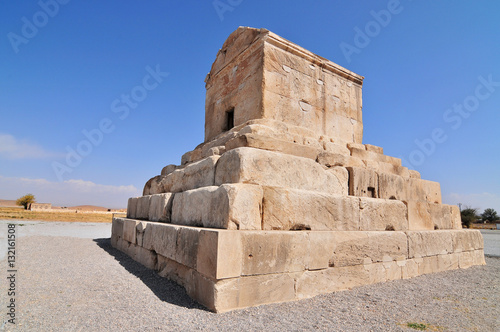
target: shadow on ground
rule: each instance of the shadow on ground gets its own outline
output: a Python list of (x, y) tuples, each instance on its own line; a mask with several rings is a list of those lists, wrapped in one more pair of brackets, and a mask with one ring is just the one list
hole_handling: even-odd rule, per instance
[(110, 238), (100, 238), (93, 241), (102, 249), (117, 260), (127, 271), (140, 279), (146, 286), (150, 288), (155, 295), (162, 301), (166, 302), (189, 309), (197, 309), (207, 311), (207, 309), (190, 298), (183, 287), (170, 280), (159, 276), (156, 272), (145, 267), (122, 252), (112, 247), (111, 244)]

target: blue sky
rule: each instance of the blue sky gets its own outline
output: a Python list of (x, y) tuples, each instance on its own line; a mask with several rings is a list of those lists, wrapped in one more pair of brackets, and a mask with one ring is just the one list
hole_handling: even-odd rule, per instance
[[(481, 209), (491, 207), (500, 212), (500, 133), (500, 41), (499, 2), (443, 1), (267, 1), (231, 0), (209, 1), (111, 1), (43, 0), (39, 1), (1, 1), (0, 6), (0, 199), (14, 199), (28, 192), (34, 193), (39, 201), (62, 205), (93, 204), (111, 207), (125, 207), (127, 197), (140, 195), (145, 182), (168, 164), (179, 164), (181, 156), (203, 141), (204, 123), (205, 77), (226, 37), (239, 26), (265, 28), (364, 77), (363, 96), (364, 143), (382, 146), (386, 154), (404, 159), (404, 165), (421, 172), (422, 178), (441, 182), (444, 203), (460, 203)], [(127, 101), (121, 96), (135, 94), (139, 102)], [(77, 159), (72, 152), (79, 150), (85, 155)]]

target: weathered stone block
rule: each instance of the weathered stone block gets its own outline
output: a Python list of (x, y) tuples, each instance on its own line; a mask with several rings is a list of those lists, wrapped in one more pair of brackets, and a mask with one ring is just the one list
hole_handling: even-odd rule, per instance
[(139, 221), (136, 225), (136, 243), (137, 245), (142, 247), (143, 246), (143, 242), (144, 234), (146, 228), (148, 224), (147, 222)]
[(172, 214), (171, 219), (174, 224), (193, 226), (202, 226), (206, 223), (210, 223), (210, 220), (212, 208), (212, 200), (213, 194), (219, 187), (214, 186), (213, 186), (190, 190), (175, 194), (172, 205)]
[(333, 232), (333, 241), (335, 244), (334, 252), (330, 259), (330, 266), (336, 267), (349, 266), (396, 260), (406, 259), (407, 251), (407, 242), (406, 235), (402, 232)]
[(158, 254), (157, 257), (157, 265), (156, 269), (161, 277), (169, 278), (171, 280), (188, 289), (193, 282), (194, 276), (193, 278), (194, 270), (173, 260)]
[(198, 249), (199, 238), (201, 230), (199, 228), (183, 227), (178, 230), (177, 235), (176, 247), (175, 252), (175, 261), (186, 266), (191, 268), (196, 269)]
[(408, 237), (408, 246), (409, 250), (408, 252), (409, 258), (418, 258), (422, 257), (449, 254), (454, 252), (453, 247), (453, 234), (449, 231), (441, 231), (438, 230), (434, 231), (410, 231), (406, 232)]
[(177, 167), (176, 165), (170, 164), (169, 164), (162, 169), (161, 174), (163, 176), (165, 176), (173, 172)]
[(434, 223), (431, 215), (429, 203), (426, 201), (407, 201), (408, 214), (409, 230), (434, 230)]
[(259, 184), (265, 186), (287, 187), (297, 189), (313, 190), (336, 194), (342, 194), (343, 187), (338, 185), (341, 180), (334, 173), (324, 171), (326, 170), (313, 160), (280, 153), (244, 147), (235, 149), (227, 152), (222, 155), (217, 164), (215, 181), (216, 185), (227, 183), (246, 183)]
[(461, 230), (462, 229), (461, 216), (461, 212), (458, 206), (452, 205), (450, 207), (451, 220), (452, 224), (452, 228), (457, 230)]
[(263, 229), (268, 230), (302, 230), (306, 229), (315, 230), (358, 230), (359, 216), (359, 200), (354, 197), (331, 195), (318, 192), (294, 189), (288, 189), (276, 187), (264, 187), (264, 197), (262, 221)]
[(112, 224), (111, 237), (111, 245), (115, 248), (117, 248), (117, 241), (123, 237), (124, 219), (120, 218), (113, 218)]
[(171, 215), (172, 205), (174, 194), (170, 193), (161, 194), (151, 195), (150, 202), (149, 216), (148, 220), (154, 221), (169, 222), (171, 221)]
[(225, 151), (227, 151), (241, 147), (248, 147), (280, 152), (292, 155), (311, 159), (315, 160), (320, 150), (318, 148), (296, 143), (273, 139), (268, 138), (261, 136), (249, 134), (241, 135), (227, 142), (225, 146)]
[(137, 204), (136, 219), (148, 220), (149, 216), (150, 198), (152, 197), (149, 195), (145, 195), (147, 196), (138, 197)]
[(437, 182), (430, 181), (412, 178), (409, 178), (405, 180), (407, 181), (406, 188), (407, 192), (406, 196), (408, 201), (412, 200), (419, 201), (424, 201), (432, 203), (436, 203), (441, 204), (441, 193), (440, 184)]
[[(213, 309), (218, 312), (223, 312), (238, 308), (242, 308), (265, 304), (291, 301), (295, 300), (295, 282), (296, 274), (291, 273), (289, 274), (273, 274), (250, 276), (221, 280), (216, 283), (214, 292), (216, 293)], [(204, 285), (205, 289), (209, 285)], [(200, 288), (199, 292), (203, 291)]]
[(371, 170), (366, 169), (357, 167), (346, 167), (349, 172), (349, 195), (361, 197), (367, 197), (378, 198), (378, 178), (377, 173)]
[(204, 227), (247, 230), (260, 230), (262, 226), (262, 208), (263, 192), (262, 187), (257, 185), (236, 183), (238, 184), (222, 184), (213, 194), (210, 212), (210, 217), (203, 224)]
[(136, 218), (137, 213), (137, 209), (138, 197), (132, 197), (128, 199), (127, 212), (127, 218), (131, 218), (132, 219)]
[(219, 157), (217, 154), (204, 159), (191, 163), (182, 168), (177, 169), (165, 176), (162, 175), (156, 190), (152, 185), (149, 193), (155, 194), (171, 192), (175, 193), (214, 185), (215, 166)]
[(451, 209), (449, 205), (429, 203), (429, 209), (432, 221), (434, 222), (434, 229), (453, 229), (453, 223), (451, 213)]
[(212, 186), (187, 191), (180, 193), (176, 193), (172, 205), (172, 222), (177, 224), (193, 226), (199, 226), (215, 228), (236, 229), (261, 229), (261, 217), (263, 192), (261, 187), (257, 185), (245, 184), (236, 183), (238, 184), (225, 184), (219, 187)]
[(298, 279), (296, 283), (296, 293), (297, 299), (302, 299), (312, 297), (320, 294), (333, 292), (340, 290), (350, 289), (357, 286), (369, 284), (371, 283), (371, 272), (369, 267), (362, 265), (357, 265), (355, 266), (347, 266), (335, 268), (330, 268), (325, 270), (311, 271), (304, 272)]
[(243, 253), (241, 237), (241, 232), (237, 231), (227, 231), (223, 232), (208, 230), (202, 230), (199, 237), (198, 246), (197, 261), (196, 265), (197, 271), (210, 278), (217, 279), (223, 279), (241, 276), (242, 266), (242, 257)]
[(281, 232), (271, 231), (269, 232), (245, 232), (242, 236), (242, 242), (243, 256), (242, 275), (252, 275), (276, 273), (304, 271), (306, 268), (309, 254), (308, 241), (308, 234), (305, 232)]
[(365, 231), (385, 231), (383, 230), (401, 231), (408, 230), (407, 207), (403, 202), (395, 200), (367, 198), (360, 198), (360, 216), (359, 229)]
[(484, 249), (484, 245), (483, 238), (479, 230), (463, 229), (465, 230), (459, 230), (451, 232), (452, 236), (453, 246), (453, 251), (456, 252), (470, 251), (480, 249)]
[(378, 180), (379, 196), (380, 198), (407, 201), (405, 184), (406, 184), (405, 180), (400, 176), (394, 174), (379, 172), (378, 175)]
[(384, 148), (369, 144), (365, 144), (366, 151), (369, 151), (381, 154), (383, 154), (383, 149)]
[(178, 234), (181, 227), (179, 226), (169, 224), (155, 223), (150, 222), (148, 226), (145, 230), (143, 237), (143, 248), (150, 250), (154, 250), (156, 253), (172, 260), (176, 260), (177, 242)]
[(136, 243), (136, 226), (138, 222), (137, 220), (127, 219), (123, 219), (123, 239), (131, 243)]

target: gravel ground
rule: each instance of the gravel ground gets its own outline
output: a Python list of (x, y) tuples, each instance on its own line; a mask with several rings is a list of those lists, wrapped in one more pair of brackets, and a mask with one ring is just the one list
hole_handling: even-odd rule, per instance
[[(0, 307), (3, 312), (0, 330), (15, 331), (212, 331), (253, 331), (272, 330), (289, 331), (312, 330), (347, 331), (417, 331), (407, 327), (407, 323), (422, 323), (428, 325), (428, 330), (459, 331), (500, 331), (500, 258), (487, 258), (487, 265), (467, 269), (422, 276), (408, 280), (401, 280), (362, 287), (290, 303), (268, 305), (220, 314), (208, 312), (189, 298), (181, 287), (157, 275), (110, 246), (109, 239), (85, 239), (57, 236), (24, 236), (18, 238), (17, 251), (18, 272), (16, 282), (16, 327), (8, 323), (1, 326), (7, 310), (6, 277), (0, 277)], [(0, 262), (1, 273), (8, 274), (5, 259)]]

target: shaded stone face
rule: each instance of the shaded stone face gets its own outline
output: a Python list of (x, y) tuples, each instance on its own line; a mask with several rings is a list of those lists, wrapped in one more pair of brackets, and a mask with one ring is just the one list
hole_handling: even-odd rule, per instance
[(296, 300), (352, 287), (484, 264), (483, 241), (479, 231), (462, 230), (459, 208), (442, 204), (440, 183), (420, 179), (420, 173), (403, 166), (400, 159), (385, 155), (382, 147), (361, 143), (363, 134), (361, 91), (363, 78), (264, 29), (240, 28), (231, 34), (219, 52), (206, 81), (205, 141), (182, 156), (180, 165), (167, 165), (144, 185), (143, 196), (128, 199), (127, 218), (114, 218), (111, 241), (113, 246), (123, 251), (137, 261), (185, 287), (188, 294), (211, 310), (219, 312), (263, 304)]
[(270, 119), (309, 129), (318, 134), (337, 138), (341, 141), (362, 143), (362, 106), (361, 91), (363, 78), (280, 37), (264, 29), (240, 28), (232, 33), (219, 52), (206, 81), (205, 142), (234, 127), (254, 119)]

